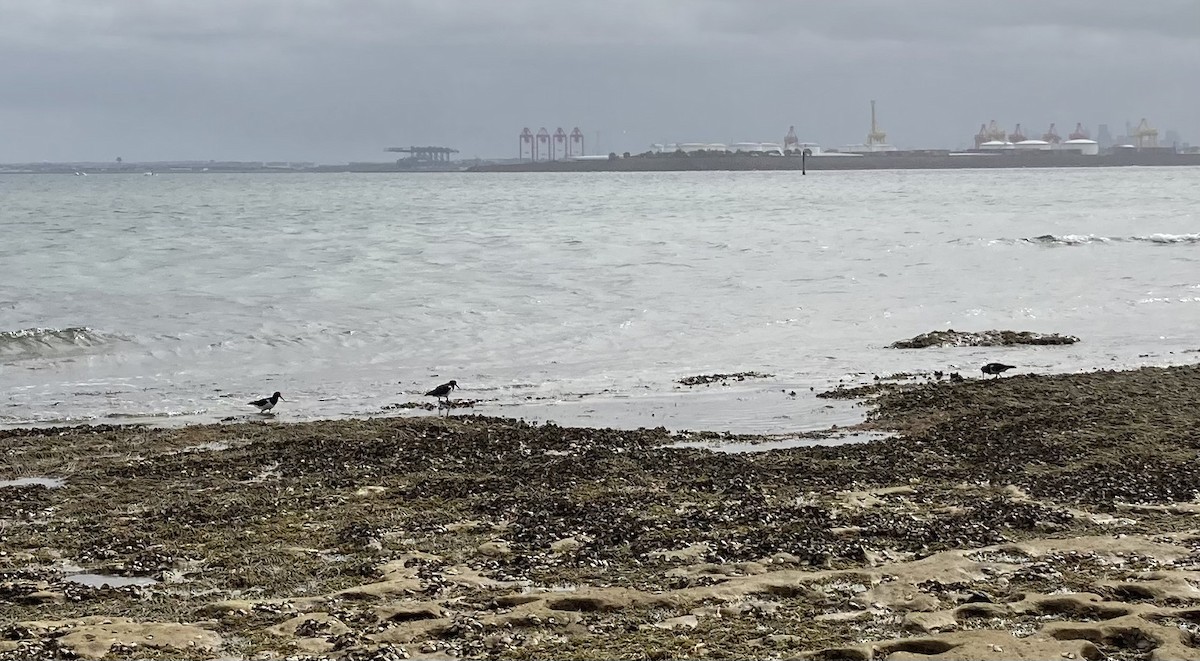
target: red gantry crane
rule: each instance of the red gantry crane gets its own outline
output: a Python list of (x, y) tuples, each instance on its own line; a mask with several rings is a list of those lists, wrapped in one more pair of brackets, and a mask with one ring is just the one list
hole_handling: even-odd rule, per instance
[(584, 133), (576, 126), (569, 135), (568, 150), (568, 157), (575, 157), (585, 155), (584, 142)]
[(550, 139), (550, 133), (543, 126), (538, 132), (535, 137), (534, 161), (545, 160), (550, 160), (550, 150), (551, 146)]
[(534, 133), (527, 127), (519, 134), (519, 150), (518, 159), (524, 159), (535, 160)]
[(567, 156), (568, 149), (567, 134), (562, 127), (558, 127), (554, 133), (552, 146), (550, 160), (557, 160)]

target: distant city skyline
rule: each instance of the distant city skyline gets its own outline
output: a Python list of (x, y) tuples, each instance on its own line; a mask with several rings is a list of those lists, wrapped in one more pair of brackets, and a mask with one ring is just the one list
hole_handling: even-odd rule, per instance
[(1081, 122), (1094, 134), (1106, 123), (1115, 138), (1144, 117), (1158, 130), (1161, 145), (1172, 130), (1182, 142), (1200, 143), (1194, 108), (1200, 105), (1200, 91), (1184, 81), (1200, 79), (1200, 3), (1186, 0), (1100, 5), (1082, 0), (1016, 1), (997, 11), (984, 4), (943, 1), (824, 3), (661, 0), (611, 2), (447, 0), (356, 1), (212, 0), (202, 3), (136, 3), (117, 0), (0, 0), (0, 58), (21, 66), (0, 67), (0, 162), (154, 160), (388, 161), (388, 146), (435, 145), (457, 148), (459, 158), (516, 158), (519, 131), (580, 127), (589, 153), (641, 151), (658, 142), (780, 141), (793, 124), (801, 139), (836, 148), (866, 140), (872, 99), (878, 100), (879, 126), (897, 148), (968, 147), (981, 122), (1041, 135), (1053, 121), (1063, 134)]

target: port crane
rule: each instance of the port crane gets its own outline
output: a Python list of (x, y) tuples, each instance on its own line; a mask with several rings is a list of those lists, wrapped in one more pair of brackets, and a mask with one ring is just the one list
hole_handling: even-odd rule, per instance
[(886, 133), (878, 128), (876, 121), (876, 103), (873, 99), (871, 102), (871, 129), (867, 137), (867, 144), (872, 146), (877, 145), (881, 145), (886, 143)]
[(1090, 139), (1090, 135), (1087, 130), (1083, 127), (1081, 122), (1078, 122), (1076, 128), (1069, 136), (1069, 140)]
[(1007, 136), (1009, 142), (1017, 143), (1026, 140), (1026, 137), (1023, 133), (1020, 123), (1017, 123), (1014, 131)]
[(1055, 123), (1051, 123), (1049, 129), (1042, 137), (1043, 141), (1053, 144), (1061, 143), (1061, 137), (1057, 133), (1055, 129)]
[(1142, 120), (1134, 131), (1133, 135), (1136, 139), (1138, 149), (1149, 148), (1158, 148), (1158, 133), (1157, 129), (1150, 127), (1146, 119), (1142, 117)]
[(799, 145), (799, 140), (793, 126), (789, 126), (789, 129), (784, 139), (783, 145), (785, 152), (792, 150), (797, 149)]
[(402, 153), (406, 153), (410, 154), (409, 159), (420, 162), (449, 162), (451, 158), (452, 154), (458, 154), (459, 150), (451, 148), (435, 146), (412, 146), (408, 147), (389, 147), (384, 150), (387, 152)]
[(997, 125), (997, 121), (992, 119), (990, 123), (981, 124), (979, 132), (975, 137), (975, 147), (978, 149), (983, 143), (993, 141), (1004, 141), (1006, 137), (1005, 131)]
[(989, 140), (986, 123), (981, 123), (981, 127), (979, 131), (975, 136), (975, 148), (978, 149), (980, 145)]

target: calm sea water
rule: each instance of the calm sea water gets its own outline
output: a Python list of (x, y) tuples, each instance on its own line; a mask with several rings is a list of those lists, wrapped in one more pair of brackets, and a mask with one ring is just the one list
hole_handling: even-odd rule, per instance
[[(422, 400), (420, 393), (452, 377), (465, 387), (460, 397), (483, 400), (475, 412), (577, 424), (784, 432), (856, 420), (853, 406), (817, 400), (810, 391), (896, 371), (959, 370), (973, 377), (987, 360), (1011, 362), (1028, 371), (1049, 372), (1193, 361), (1200, 346), (1200, 168), (1118, 168), (967, 171), (571, 174), (0, 176), (0, 425), (132, 419), (206, 421), (247, 414), (245, 401), (282, 390), (278, 419), (401, 414), (387, 405)], [(968, 331), (995, 328), (1071, 333), (1084, 339), (1074, 347), (900, 351), (883, 348), (893, 340), (944, 327)], [(772, 373), (774, 378), (696, 389), (676, 388), (680, 376), (746, 370)]]

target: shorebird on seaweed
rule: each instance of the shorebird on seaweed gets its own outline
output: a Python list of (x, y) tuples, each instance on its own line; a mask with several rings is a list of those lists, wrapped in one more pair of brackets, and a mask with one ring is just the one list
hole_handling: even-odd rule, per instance
[(981, 368), (981, 372), (986, 375), (994, 375), (998, 379), (1002, 373), (1010, 369), (1014, 369), (1016, 367), (1009, 365), (993, 362), (985, 365)]
[(425, 396), (433, 396), (438, 398), (438, 409), (442, 408), (443, 400), (448, 409), (452, 407), (449, 396), (453, 389), (457, 388), (461, 389), (455, 380), (450, 380), (449, 382), (442, 384), (431, 390), (425, 393)]
[(279, 401), (285, 401), (280, 392), (276, 391), (269, 398), (265, 398), (249, 402), (249, 404), (258, 408), (261, 413), (269, 412)]

